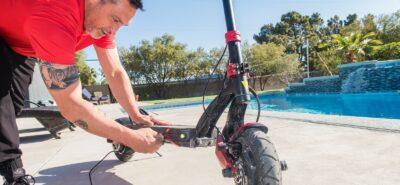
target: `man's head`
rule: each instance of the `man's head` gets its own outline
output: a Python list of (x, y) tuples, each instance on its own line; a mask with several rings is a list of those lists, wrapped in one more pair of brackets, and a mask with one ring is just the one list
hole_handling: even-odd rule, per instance
[(137, 9), (143, 9), (142, 0), (85, 0), (85, 13), (84, 28), (86, 32), (90, 34), (94, 38), (100, 38), (107, 34), (114, 34), (122, 26), (128, 25), (136, 13)]

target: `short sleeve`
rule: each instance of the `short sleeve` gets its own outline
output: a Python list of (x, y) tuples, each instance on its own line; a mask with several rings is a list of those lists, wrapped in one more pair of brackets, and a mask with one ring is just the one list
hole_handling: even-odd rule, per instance
[(112, 49), (116, 47), (115, 40), (115, 35), (111, 34), (109, 35), (107, 35), (99, 39), (94, 39), (94, 45), (99, 46), (97, 47), (108, 49)]
[(73, 13), (68, 11), (68, 7), (58, 6), (54, 6), (50, 8), (45, 5), (35, 7), (35, 10), (27, 20), (24, 26), (24, 30), (30, 41), (31, 46), (35, 52), (36, 57), (53, 63), (70, 65), (74, 64), (74, 59), (75, 47), (77, 42), (76, 35), (76, 31), (79, 25)]

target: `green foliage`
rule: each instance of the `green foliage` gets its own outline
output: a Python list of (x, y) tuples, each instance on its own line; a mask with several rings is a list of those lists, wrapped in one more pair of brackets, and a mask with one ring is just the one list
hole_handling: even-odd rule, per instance
[(284, 46), (286, 54), (290, 54), (297, 53), (303, 60), (307, 57), (306, 46), (306, 40), (308, 40), (309, 59), (310, 69), (311, 71), (315, 70), (315, 66), (317, 66), (320, 59), (318, 58), (316, 54), (319, 50), (318, 45), (321, 43), (328, 43), (332, 40), (331, 35), (336, 34), (349, 35), (355, 31), (360, 32), (362, 25), (358, 19), (356, 14), (350, 14), (345, 20), (341, 20), (339, 16), (336, 15), (329, 19), (328, 20), (326, 25), (324, 25), (324, 21), (321, 17), (319, 13), (313, 13), (311, 16), (303, 15), (297, 12), (288, 12), (290, 13), (283, 14), (280, 21), (274, 25), (270, 24), (267, 24), (263, 26), (258, 34), (254, 35), (254, 39), (260, 44), (265, 43), (273, 43)]
[(160, 84), (162, 85), (174, 79), (182, 77), (183, 70), (189, 67), (185, 63), (187, 54), (185, 52), (186, 46), (180, 43), (176, 43), (173, 36), (164, 34), (162, 37), (157, 37), (151, 42), (144, 40), (137, 46), (132, 46), (129, 50), (123, 48), (119, 51), (125, 68), (130, 78), (133, 83)]
[(353, 24), (358, 21), (357, 18), (358, 17), (357, 14), (350, 14), (350, 16), (349, 14), (344, 22), (344, 26), (348, 26), (352, 24)]
[[(222, 49), (213, 49), (209, 52), (207, 52), (203, 49), (199, 48), (195, 51), (188, 51), (185, 44), (175, 42), (174, 37), (170, 35), (166, 34), (161, 37), (157, 37), (151, 42), (144, 40), (137, 46), (133, 46), (128, 49), (121, 48), (120, 51), (122, 62), (133, 84), (147, 84), (155, 88), (157, 96), (161, 98), (166, 96), (167, 83), (178, 80), (186, 80), (200, 78), (208, 78), (219, 57), (222, 53)], [(220, 68), (216, 72), (216, 74), (220, 74), (224, 73), (224, 66), (220, 64)]]
[(360, 21), (357, 20), (352, 23), (348, 25), (343, 27), (340, 31), (340, 35), (345, 36), (346, 36), (356, 33), (361, 33), (362, 31), (362, 26)]
[(250, 52), (249, 63), (250, 64), (252, 71), (251, 71), (255, 76), (269, 75), (277, 73), (279, 67), (280, 67), (277, 62), (277, 59), (283, 57), (285, 53), (284, 52), (285, 48), (272, 43), (267, 44), (256, 45), (250, 48)]
[(87, 86), (92, 85), (96, 83), (96, 79), (97, 75), (95, 69), (89, 67), (85, 62), (85, 55), (83, 51), (80, 51), (75, 53), (75, 63), (77, 66), (80, 72), (80, 78), (82, 85)]
[(366, 57), (371, 56), (377, 46), (383, 44), (380, 40), (375, 39), (377, 33), (371, 32), (364, 35), (360, 33), (353, 33), (349, 36), (342, 37), (344, 36), (337, 34), (332, 35), (332, 40), (328, 43), (323, 43), (319, 45), (319, 48), (323, 50), (328, 49), (335, 49), (339, 51), (345, 55), (346, 61), (348, 63), (359, 61)]
[(345, 60), (344, 55), (339, 51), (332, 49), (328, 49), (324, 51), (316, 52), (315, 54), (318, 62), (316, 62), (315, 67), (317, 70), (321, 72), (325, 75), (337, 75), (339, 71), (338, 69), (338, 65), (343, 64)]
[[(271, 43), (267, 44), (255, 45), (244, 52), (246, 57), (247, 62), (250, 64), (251, 70), (251, 74), (254, 76), (273, 76), (282, 81), (287, 83), (294, 78), (298, 77), (301, 72), (299, 68), (300, 64), (298, 60), (298, 55), (294, 54), (285, 54), (285, 47)], [(267, 83), (268, 78), (260, 78), (259, 83), (262, 91)]]
[(322, 28), (322, 37), (327, 36), (325, 35), (335, 34), (339, 34), (341, 29), (343, 28), (344, 24), (342, 20), (340, 20), (340, 17), (336, 15), (334, 17), (330, 18), (327, 22), (327, 26), (326, 28)]
[(372, 58), (379, 60), (385, 60), (396, 59), (400, 59), (400, 42), (391, 42), (393, 43), (386, 44), (379, 47), (378, 47), (374, 53)]
[[(325, 24), (319, 13), (315, 13), (310, 16), (304, 15), (294, 11), (283, 14), (280, 21), (275, 24), (264, 24), (258, 33), (254, 35), (254, 39), (257, 43), (262, 44), (272, 43), (284, 46), (285, 53), (290, 54), (295, 53), (299, 54), (301, 59), (306, 58), (306, 37), (309, 41), (309, 53), (310, 71), (317, 70), (327, 74), (336, 74), (336, 67), (330, 66), (336, 64), (354, 62), (365, 60), (384, 60), (397, 58), (397, 42), (400, 42), (400, 10), (392, 14), (377, 16), (369, 14), (359, 19), (357, 14), (350, 14), (343, 20), (336, 15), (328, 19)], [(327, 56), (330, 54), (340, 56)], [(326, 63), (321, 62), (326, 60)], [(387, 45), (381, 46), (383, 44)]]
[(207, 69), (211, 68), (208, 61), (205, 60), (207, 53), (202, 48), (198, 48), (196, 51), (190, 52), (190, 51), (185, 53), (185, 58), (178, 63), (177, 62), (177, 67), (176, 74), (175, 78), (181, 80), (186, 80), (200, 76), (205, 71), (202, 71), (200, 66), (206, 64), (208, 66), (202, 69)]
[(377, 22), (379, 30), (380, 30), (379, 38), (385, 43), (396, 42), (400, 42), (400, 10), (398, 10), (398, 11), (392, 14), (388, 15), (383, 15), (379, 17)]
[(280, 22), (276, 23), (276, 25), (268, 24), (263, 26), (258, 34), (254, 35), (254, 39), (260, 44), (265, 43), (273, 43), (284, 46), (286, 52), (290, 54), (295, 53), (299, 53), (299, 49), (301, 49), (304, 44), (305, 37), (318, 37), (318, 32), (323, 24), (323, 20), (319, 13), (315, 13), (310, 16), (304, 16), (297, 12), (293, 11), (282, 15)]
[(362, 17), (362, 26), (363, 26), (362, 30), (362, 34), (366, 34), (371, 32), (378, 33), (379, 33), (378, 26), (375, 20), (375, 16), (371, 14), (366, 15), (363, 19)]

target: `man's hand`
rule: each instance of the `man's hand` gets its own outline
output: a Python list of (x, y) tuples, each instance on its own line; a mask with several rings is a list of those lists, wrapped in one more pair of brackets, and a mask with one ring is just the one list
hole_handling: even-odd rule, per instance
[(172, 125), (172, 123), (170, 123), (170, 122), (158, 119), (154, 114), (150, 113), (150, 117), (152, 122), (156, 125)]
[(145, 126), (149, 127), (154, 125), (155, 124), (152, 120), (150, 116), (146, 115), (140, 115), (142, 114), (136, 116), (132, 116), (131, 118), (133, 121), (133, 122), (139, 125)]
[(141, 153), (153, 153), (157, 151), (161, 146), (163, 142), (163, 136), (149, 128), (143, 128), (134, 131), (136, 139), (128, 143), (132, 144), (128, 147), (130, 147), (135, 151)]
[(132, 119), (135, 123), (143, 126), (147, 126), (160, 125), (172, 125), (171, 123), (160, 119), (155, 116), (154, 114), (150, 113), (150, 115), (145, 115), (133, 116)]

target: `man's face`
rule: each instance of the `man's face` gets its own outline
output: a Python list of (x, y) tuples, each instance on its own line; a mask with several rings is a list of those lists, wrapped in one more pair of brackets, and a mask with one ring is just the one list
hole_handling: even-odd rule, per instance
[(97, 39), (102, 37), (108, 34), (114, 34), (122, 26), (127, 26), (136, 13), (136, 9), (129, 2), (129, 0), (99, 0), (98, 2), (92, 3), (87, 3), (85, 9), (85, 17), (84, 26), (86, 33), (90, 34), (93, 38)]

